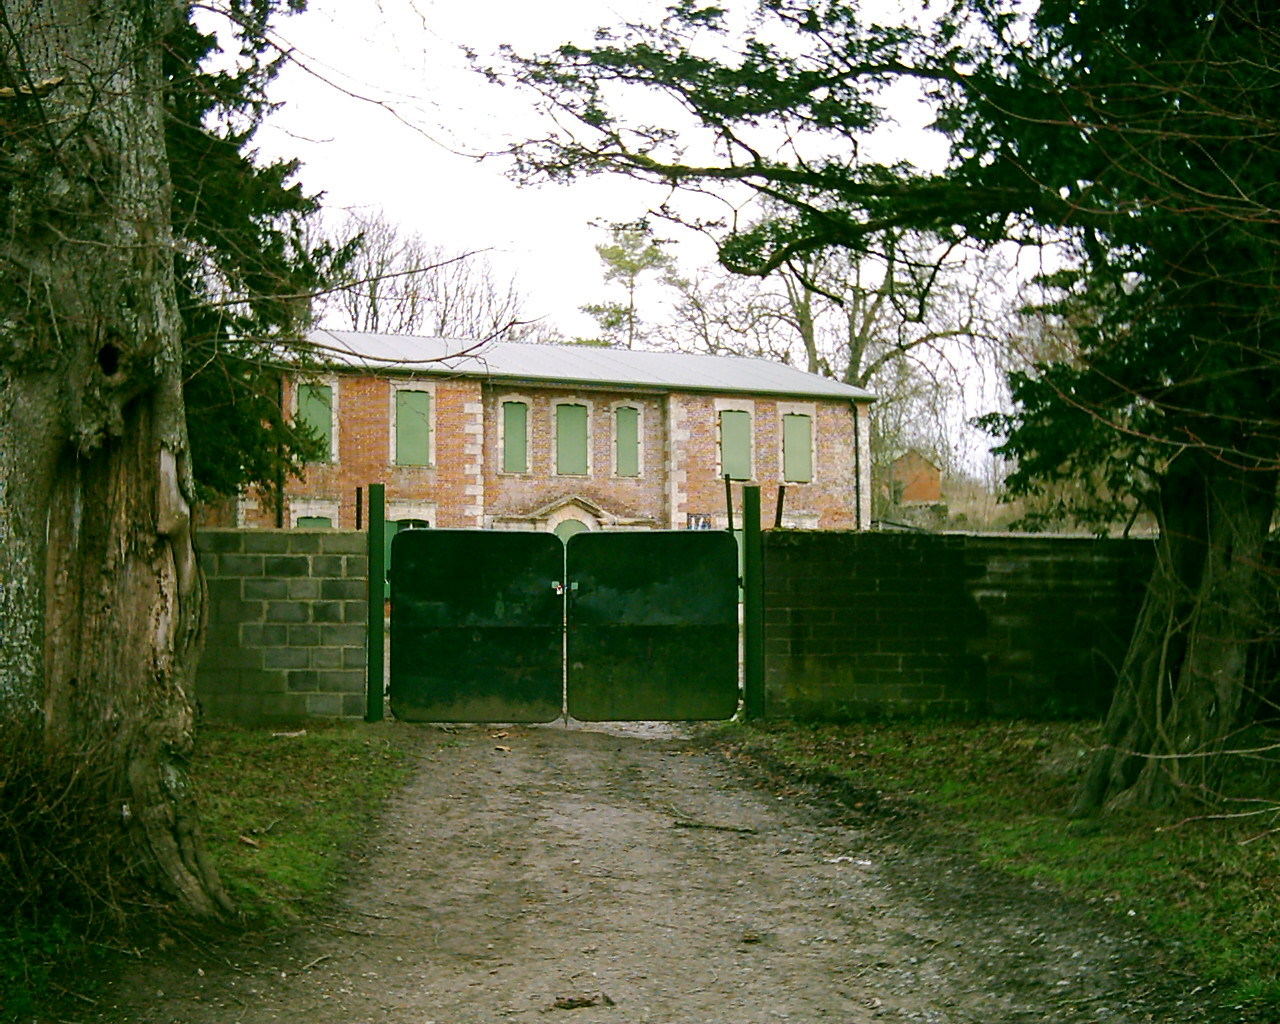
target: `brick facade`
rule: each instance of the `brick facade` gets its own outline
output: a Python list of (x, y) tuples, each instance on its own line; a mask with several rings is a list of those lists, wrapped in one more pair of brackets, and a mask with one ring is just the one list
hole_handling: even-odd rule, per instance
[(894, 459), (890, 466), (890, 478), (892, 486), (891, 500), (896, 504), (935, 504), (941, 501), (941, 475), (939, 467), (913, 449)]
[[(332, 390), (333, 448), (331, 461), (307, 464), (304, 479), (286, 481), (283, 526), (297, 526), (301, 517), (317, 517), (342, 530), (357, 527), (357, 491), (372, 483), (385, 483), (388, 520), (418, 520), (443, 528), (550, 529), (571, 518), (586, 528), (679, 529), (695, 524), (725, 525), (726, 501), (720, 464), (719, 413), (726, 408), (751, 412), (752, 475), (766, 497), (762, 518), (772, 526), (778, 487), (783, 483), (782, 416), (811, 416), (812, 479), (805, 483), (786, 483), (784, 525), (820, 529), (866, 529), (870, 526), (868, 402), (824, 396), (777, 396), (527, 380), (507, 381), (477, 376), (339, 371), (318, 379)], [(394, 447), (396, 390), (400, 388), (422, 389), (431, 394), (429, 465), (396, 465)], [(556, 407), (565, 402), (587, 408), (589, 454), (586, 474), (558, 474), (555, 462)], [(507, 473), (503, 466), (503, 404), (514, 400), (527, 404), (527, 471)], [(618, 406), (634, 407), (638, 413), (639, 475), (620, 475), (615, 464), (615, 417)], [(235, 515), (212, 519), (216, 525), (276, 526), (276, 509), (252, 495), (241, 500)], [(287, 387), (285, 402), (296, 408), (297, 385)], [(740, 484), (736, 484), (734, 508), (740, 508)]]

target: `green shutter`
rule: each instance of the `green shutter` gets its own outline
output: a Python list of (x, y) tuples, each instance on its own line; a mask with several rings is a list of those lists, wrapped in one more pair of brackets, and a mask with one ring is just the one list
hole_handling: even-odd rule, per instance
[(297, 422), (306, 425), (314, 435), (321, 439), (323, 445), (321, 460), (329, 460), (332, 456), (332, 388), (325, 385), (315, 385), (303, 384), (298, 386), (297, 395)]
[(751, 415), (748, 411), (734, 410), (725, 410), (720, 412), (720, 437), (721, 473), (737, 480), (749, 480), (752, 475), (751, 444)]
[(564, 404), (556, 406), (556, 472), (560, 475), (588, 475), (587, 424), (587, 409), (585, 405)]
[(395, 407), (395, 460), (397, 465), (416, 466), (425, 466), (430, 464), (430, 395), (427, 391), (396, 390)]
[(322, 516), (298, 516), (296, 524), (296, 528), (301, 529), (328, 529), (332, 528), (332, 521), (330, 517)]
[(785, 482), (808, 482), (812, 480), (812, 442), (811, 417), (803, 414), (784, 414), (783, 419), (783, 458)]
[(635, 477), (640, 475), (639, 440), (639, 409), (623, 406), (615, 409), (615, 474), (622, 477)]
[(525, 402), (503, 402), (503, 472), (512, 473), (524, 473), (528, 471), (527, 450), (527, 406)]

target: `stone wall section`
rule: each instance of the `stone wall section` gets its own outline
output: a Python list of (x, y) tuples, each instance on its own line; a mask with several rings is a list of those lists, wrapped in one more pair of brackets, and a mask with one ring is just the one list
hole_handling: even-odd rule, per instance
[(205, 529), (196, 538), (208, 586), (209, 612), (205, 649), (195, 679), (194, 696), (205, 720), (246, 725), (289, 724), (313, 717), (354, 718), (364, 716), (365, 706), (368, 539), (362, 532), (325, 530), (286, 531)]
[(1144, 590), (1154, 549), (1151, 541), (1052, 537), (796, 531), (767, 531), (764, 537), (766, 699), (769, 715), (824, 718), (885, 714), (1031, 716), (1099, 713), (1106, 708)]
[[(1153, 553), (1152, 542), (1053, 537), (770, 530), (764, 533), (766, 713), (771, 717), (830, 718), (894, 715), (1034, 716), (1099, 713), (1105, 709), (1145, 587)], [(206, 720), (243, 724), (290, 724), (316, 717), (359, 718), (365, 713), (367, 534), (352, 531), (201, 530), (197, 541), (210, 592), (207, 640), (193, 692)]]

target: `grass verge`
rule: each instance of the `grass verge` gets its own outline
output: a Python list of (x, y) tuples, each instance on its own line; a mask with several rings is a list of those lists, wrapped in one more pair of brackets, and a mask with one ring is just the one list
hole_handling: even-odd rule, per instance
[[(286, 926), (317, 907), (355, 863), (361, 837), (374, 822), (387, 797), (405, 781), (414, 766), (418, 732), (407, 726), (388, 724), (311, 725), (296, 732), (205, 727), (188, 771), (200, 803), (201, 823), (208, 850), (246, 925), (260, 931)], [(81, 1010), (93, 994), (84, 990), (89, 977), (111, 973), (112, 958), (122, 955), (117, 946), (143, 940), (135, 934), (105, 934), (76, 915), (49, 906), (37, 917), (0, 922), (0, 1023), (52, 1019), (60, 1004)], [(125, 926), (154, 928), (154, 922), (133, 921)]]
[(202, 825), (207, 845), (227, 890), (242, 915), (257, 928), (288, 925), (328, 894), (352, 865), (358, 839), (375, 818), (386, 797), (405, 781), (412, 766), (412, 730), (392, 724), (373, 726), (349, 725), (310, 727), (294, 732), (233, 729), (206, 729), (191, 773), (200, 794)]
[[(1212, 985), (1228, 1005), (1245, 1007), (1267, 1020), (1280, 1020), (1280, 767), (1273, 761), (1235, 759), (1224, 784), (1229, 796), (1214, 810), (1164, 812), (1120, 811), (1079, 822), (1067, 822), (1063, 811), (1098, 731), (1082, 723), (896, 722), (834, 725), (767, 723), (727, 727), (716, 734), (732, 751), (767, 772), (783, 791), (799, 782), (819, 787), (866, 813), (905, 814), (945, 832), (988, 867), (1051, 884), (1068, 896), (1103, 904), (1117, 914), (1143, 921), (1150, 930), (1186, 950), (1206, 985)], [(1280, 741), (1273, 733), (1250, 738), (1249, 747)]]

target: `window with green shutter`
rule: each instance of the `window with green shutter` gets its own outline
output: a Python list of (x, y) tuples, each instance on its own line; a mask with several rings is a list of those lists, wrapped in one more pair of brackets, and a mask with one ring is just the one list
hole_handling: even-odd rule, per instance
[(811, 481), (813, 476), (812, 461), (812, 422), (810, 416), (801, 414), (786, 414), (782, 417), (783, 435), (783, 471), (784, 481), (802, 483)]
[(721, 474), (736, 480), (749, 480), (752, 475), (752, 449), (751, 416), (750, 412), (739, 410), (722, 410), (719, 417), (720, 438)]
[(639, 433), (639, 410), (633, 407), (621, 406), (615, 409), (615, 474), (621, 477), (635, 477), (640, 475)]
[(414, 466), (425, 466), (430, 464), (430, 408), (431, 396), (429, 392), (404, 389), (395, 391), (395, 461), (397, 465)]
[(297, 407), (296, 422), (306, 425), (314, 435), (321, 439), (323, 447), (321, 461), (329, 461), (332, 457), (332, 413), (333, 401), (332, 388), (326, 385), (300, 384), (297, 390)]
[(502, 404), (503, 416), (502, 471), (508, 473), (524, 473), (528, 471), (527, 434), (528, 407), (526, 403), (517, 401), (509, 401)]
[(587, 406), (575, 404), (556, 405), (556, 472), (560, 475), (574, 475), (585, 476), (588, 472), (588, 453)]
[(301, 529), (332, 529), (332, 521), (330, 517), (324, 516), (297, 516), (296, 528)]

